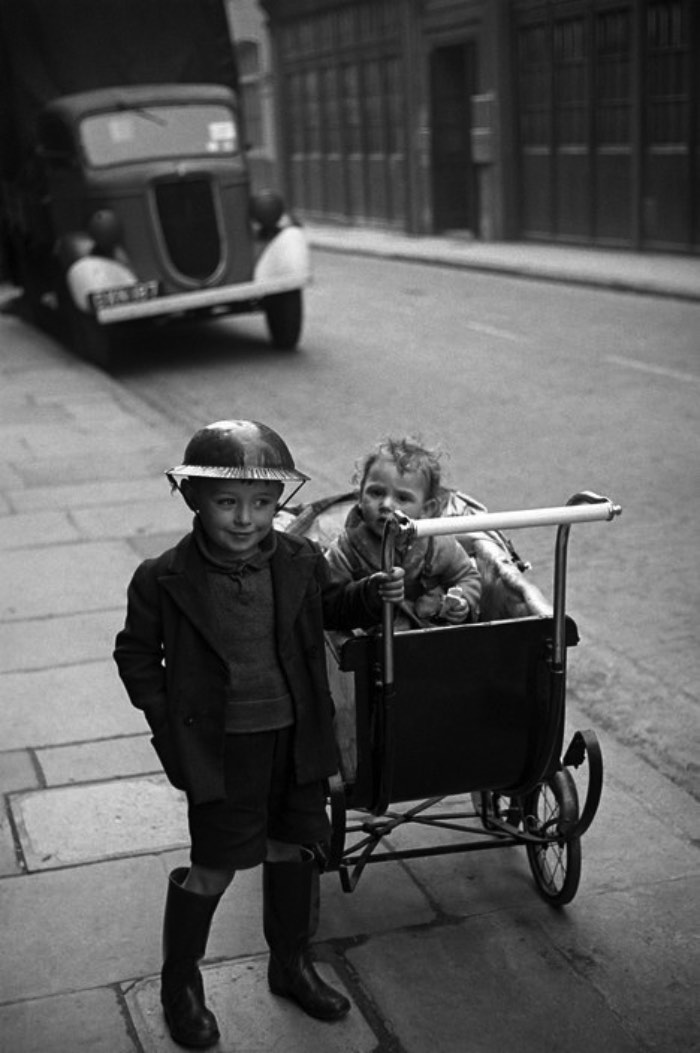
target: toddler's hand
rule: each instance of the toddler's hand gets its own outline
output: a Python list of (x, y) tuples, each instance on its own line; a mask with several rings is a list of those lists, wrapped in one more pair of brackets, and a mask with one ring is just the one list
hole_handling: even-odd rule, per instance
[(470, 610), (468, 601), (463, 595), (460, 587), (454, 587), (449, 589), (445, 596), (440, 614), (441, 619), (451, 624), (459, 624), (467, 620)]
[(404, 601), (404, 569), (397, 567), (393, 567), (390, 573), (383, 572), (379, 572), (372, 575), (370, 579), (373, 585), (377, 590), (379, 597), (383, 602), (390, 602), (396, 605)]

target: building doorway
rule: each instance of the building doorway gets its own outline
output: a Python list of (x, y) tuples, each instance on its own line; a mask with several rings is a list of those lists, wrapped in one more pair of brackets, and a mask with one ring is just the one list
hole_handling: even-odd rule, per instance
[(475, 88), (475, 43), (469, 42), (462, 44), (438, 47), (432, 51), (430, 61), (432, 152), (431, 156), (433, 223), (436, 234), (449, 231), (475, 233), (477, 228), (476, 182), (471, 152), (471, 135), (470, 100)]

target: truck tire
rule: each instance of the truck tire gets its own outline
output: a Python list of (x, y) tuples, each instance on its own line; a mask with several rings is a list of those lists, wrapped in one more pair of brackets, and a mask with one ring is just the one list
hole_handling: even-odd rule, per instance
[(67, 341), (72, 350), (81, 357), (106, 371), (110, 371), (116, 364), (115, 334), (110, 331), (110, 327), (102, 327), (93, 316), (77, 307), (67, 286), (65, 276), (57, 271), (54, 277), (54, 286), (56, 293), (59, 311), (65, 327)]
[(114, 335), (110, 331), (109, 327), (100, 325), (94, 317), (80, 310), (71, 301), (68, 306), (69, 333), (72, 346), (79, 356), (94, 364), (104, 370), (109, 372), (116, 364), (116, 352)]
[(42, 319), (42, 283), (34, 259), (22, 240), (17, 239), (12, 243), (9, 256), (10, 276), (22, 290), (22, 312), (25, 319), (32, 325), (39, 326)]
[(297, 346), (301, 333), (303, 317), (302, 293), (299, 289), (266, 297), (263, 304), (271, 340), (276, 348), (292, 350)]

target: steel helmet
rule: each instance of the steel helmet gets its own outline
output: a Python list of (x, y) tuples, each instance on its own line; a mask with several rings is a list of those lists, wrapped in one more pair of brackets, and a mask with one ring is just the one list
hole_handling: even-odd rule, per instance
[(292, 456), (285, 442), (273, 429), (259, 422), (246, 420), (223, 420), (212, 423), (196, 432), (187, 445), (184, 455), (184, 463), (165, 472), (172, 484), (176, 485), (176, 477), (191, 477), (250, 480), (266, 480), (303, 483), (308, 480), (308, 476), (296, 469)]

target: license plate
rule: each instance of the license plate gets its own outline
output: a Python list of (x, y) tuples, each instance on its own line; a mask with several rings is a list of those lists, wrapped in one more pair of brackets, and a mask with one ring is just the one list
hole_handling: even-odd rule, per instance
[(160, 283), (156, 280), (135, 283), (131, 285), (104, 289), (91, 293), (89, 298), (93, 309), (97, 312), (106, 308), (127, 304), (143, 302), (157, 297), (160, 292)]

